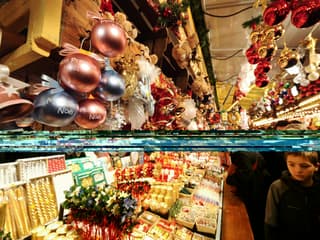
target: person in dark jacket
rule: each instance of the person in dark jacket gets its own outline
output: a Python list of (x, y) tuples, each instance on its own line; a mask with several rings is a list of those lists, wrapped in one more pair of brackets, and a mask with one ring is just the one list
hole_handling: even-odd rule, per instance
[(265, 167), (265, 163), (263, 158), (261, 154), (257, 152), (244, 152), (240, 151), (238, 152), (234, 152), (230, 154), (232, 163), (228, 171), (228, 175), (226, 181), (227, 184), (232, 185), (236, 187), (236, 193), (241, 199), (244, 203), (249, 217), (250, 223), (254, 236), (255, 240), (264, 240), (264, 217), (266, 197), (270, 183), (270, 174), (266, 171)]
[(319, 239), (320, 219), (320, 180), (318, 177), (317, 173), (319, 165), (317, 152), (285, 152), (285, 158), (288, 169), (288, 171), (284, 171), (282, 177), (272, 183), (269, 189), (267, 198), (265, 216), (265, 240), (271, 240), (285, 239), (296, 240), (300, 239), (308, 240)]

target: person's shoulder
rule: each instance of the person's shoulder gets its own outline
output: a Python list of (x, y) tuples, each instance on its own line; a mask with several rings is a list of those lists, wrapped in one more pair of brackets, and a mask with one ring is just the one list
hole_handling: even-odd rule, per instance
[(278, 190), (282, 189), (280, 190), (284, 190), (288, 188), (287, 184), (281, 179), (276, 179), (278, 180), (273, 181), (270, 186), (270, 188), (276, 190), (276, 189)]

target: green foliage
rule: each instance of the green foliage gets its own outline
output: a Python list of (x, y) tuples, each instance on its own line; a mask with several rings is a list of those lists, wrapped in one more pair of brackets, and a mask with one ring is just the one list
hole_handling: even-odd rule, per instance
[(10, 233), (6, 233), (2, 230), (0, 230), (0, 240), (12, 240), (11, 234)]
[(242, 24), (242, 27), (245, 28), (251, 28), (255, 25), (257, 25), (261, 23), (262, 21), (262, 15), (260, 15), (247, 21)]
[(160, 28), (173, 28), (177, 27), (182, 24), (184, 24), (186, 20), (182, 13), (186, 12), (187, 9), (189, 5), (189, 0), (184, 0), (180, 3), (176, 0), (169, 0), (165, 2), (158, 4), (152, 4), (153, 9), (154, 9), (158, 16), (156, 30)]
[(107, 220), (110, 225), (110, 221), (125, 232), (127, 230), (132, 227), (135, 223), (136, 216), (135, 211), (137, 204), (136, 200), (130, 194), (118, 190), (109, 186), (102, 187), (92, 186), (87, 187), (77, 186), (73, 186), (70, 190), (65, 192), (65, 200), (62, 205), (66, 209), (71, 209), (73, 220), (80, 221), (86, 221), (90, 223), (99, 225), (103, 219)]

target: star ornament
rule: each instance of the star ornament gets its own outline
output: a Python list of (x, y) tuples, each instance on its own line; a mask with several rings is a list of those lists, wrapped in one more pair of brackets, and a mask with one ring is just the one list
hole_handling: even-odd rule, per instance
[(8, 97), (10, 97), (15, 94), (18, 95), (19, 95), (18, 90), (20, 89), (12, 85), (7, 85), (9, 86), (3, 86), (4, 89), (0, 92), (3, 94), (3, 93), (8, 95)]

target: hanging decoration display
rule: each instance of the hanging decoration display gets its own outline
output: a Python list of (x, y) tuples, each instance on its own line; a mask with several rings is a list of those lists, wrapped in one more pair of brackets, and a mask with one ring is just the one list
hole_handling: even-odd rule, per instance
[(267, 74), (271, 69), (271, 62), (275, 56), (277, 51), (277, 46), (276, 41), (284, 34), (284, 30), (282, 25), (276, 25), (271, 27), (261, 23), (261, 24), (252, 26), (252, 31), (250, 35), (251, 45), (246, 51), (246, 56), (249, 63), (256, 66), (254, 71), (255, 79), (255, 84), (259, 87), (263, 87), (267, 86), (270, 80)]
[(311, 26), (319, 22), (320, 18), (320, 13), (319, 15), (320, 7), (320, 0), (294, 0), (290, 1), (286, 0), (278, 0), (271, 2), (268, 6), (264, 11), (263, 15), (263, 19), (266, 24), (270, 26), (276, 25), (282, 22), (288, 15), (291, 10), (291, 22), (295, 27), (300, 28), (306, 28)]
[(158, 17), (157, 20), (157, 24), (154, 28), (155, 32), (161, 29), (168, 28), (172, 30), (176, 35), (178, 38), (179, 36), (179, 32), (178, 30), (179, 26), (184, 24), (187, 19), (187, 17), (183, 14), (187, 9), (189, 5), (189, 0), (173, 0), (163, 1), (159, 3), (156, 3), (156, 2), (152, 0), (148, 0), (149, 5), (151, 6), (156, 13)]

